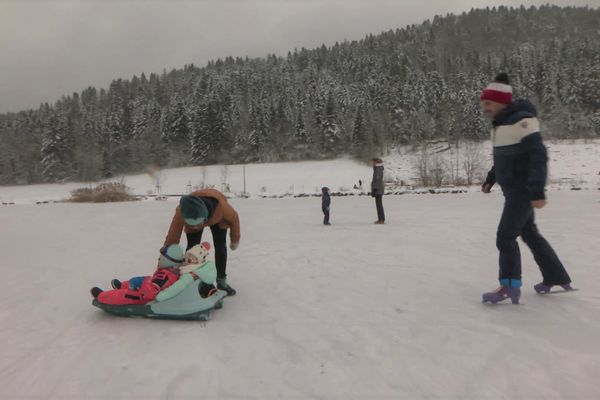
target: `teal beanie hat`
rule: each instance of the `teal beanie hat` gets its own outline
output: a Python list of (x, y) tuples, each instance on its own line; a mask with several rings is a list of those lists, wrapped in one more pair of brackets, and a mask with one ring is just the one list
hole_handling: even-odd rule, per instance
[(182, 247), (178, 244), (173, 244), (171, 245), (165, 246), (160, 249), (159, 265), (163, 268), (175, 267), (183, 263), (184, 259), (184, 252)]
[(209, 215), (209, 211), (206, 205), (201, 198), (196, 196), (190, 195), (185, 195), (180, 198), (180, 208), (181, 212), (186, 224), (193, 226), (196, 225), (202, 224), (208, 219)]

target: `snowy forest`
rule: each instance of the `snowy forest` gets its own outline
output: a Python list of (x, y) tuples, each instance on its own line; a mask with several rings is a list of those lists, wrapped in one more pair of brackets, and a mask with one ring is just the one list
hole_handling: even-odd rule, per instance
[(212, 61), (202, 68), (190, 64), (178, 69), (114, 80), (107, 89), (90, 87), (35, 109), (0, 115), (0, 184), (26, 184), (42, 182), (88, 181), (142, 171), (151, 166), (157, 167), (321, 159), (350, 155), (360, 158), (386, 153), (395, 144), (415, 144), (441, 139), (451, 141), (487, 139), (490, 127), (481, 114), (478, 101), (481, 90), (500, 71), (509, 72), (516, 97), (530, 97), (541, 114), (545, 135), (557, 138), (600, 137), (600, 9), (546, 6), (538, 7), (473, 9), (460, 15), (438, 16), (419, 24), (313, 49), (293, 49), (285, 56), (270, 55), (256, 59), (233, 57)]

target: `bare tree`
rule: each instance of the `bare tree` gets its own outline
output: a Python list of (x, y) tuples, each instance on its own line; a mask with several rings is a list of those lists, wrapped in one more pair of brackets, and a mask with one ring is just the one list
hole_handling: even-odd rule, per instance
[(425, 187), (432, 186), (441, 186), (447, 177), (447, 170), (448, 166), (443, 153), (449, 148), (445, 148), (441, 150), (437, 149), (433, 149), (433, 156), (429, 153), (429, 144), (423, 144), (420, 149), (415, 161), (415, 165), (421, 185)]
[(207, 187), (206, 181), (207, 179), (207, 174), (208, 174), (207, 170), (205, 166), (202, 166), (201, 169), (201, 180), (199, 185), (199, 189), (203, 189)]
[(228, 179), (229, 171), (227, 165), (223, 165), (220, 170), (221, 174), (221, 190), (224, 191), (229, 191)]
[(427, 146), (423, 145), (420, 150), (417, 156), (415, 163), (416, 164), (415, 168), (417, 171), (419, 180), (422, 186), (429, 186), (431, 181), (430, 170), (430, 157), (427, 151)]
[(431, 182), (434, 186), (439, 187), (443, 184), (446, 177), (447, 164), (443, 158), (440, 155), (436, 154), (433, 160), (431, 170), (430, 168)]
[(158, 167), (154, 166), (150, 166), (146, 169), (146, 173), (150, 176), (154, 184), (154, 190), (157, 195), (161, 193), (163, 184), (166, 180), (166, 178), (162, 172)]
[(457, 140), (454, 145), (450, 151), (449, 159), (448, 161), (449, 177), (450, 181), (453, 185), (457, 185), (461, 184), (460, 161), (460, 142)]
[(467, 142), (465, 146), (465, 153), (463, 161), (463, 166), (466, 178), (467, 185), (472, 185), (477, 175), (477, 172), (481, 170), (483, 163), (483, 156), (481, 152), (480, 146), (475, 142)]

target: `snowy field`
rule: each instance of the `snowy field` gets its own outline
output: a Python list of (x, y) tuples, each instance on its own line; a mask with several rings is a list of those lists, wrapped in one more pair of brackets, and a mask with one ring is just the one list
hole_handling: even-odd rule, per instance
[[(139, 195), (156, 194), (156, 182), (160, 182), (160, 194), (186, 194), (191, 189), (209, 186), (224, 191), (229, 187), (228, 197), (236, 197), (245, 191), (252, 197), (309, 194), (321, 194), (321, 186), (329, 186), (333, 192), (351, 192), (360, 179), (363, 183), (363, 193), (368, 192), (373, 170), (365, 164), (346, 158), (332, 160), (272, 163), (241, 165), (193, 167), (160, 170), (152, 173), (115, 177), (113, 181), (122, 181), (131, 188), (133, 193)], [(572, 140), (568, 141), (547, 141), (549, 164), (548, 189), (553, 190), (569, 190), (574, 187), (584, 190), (595, 190), (600, 188), (600, 140)], [(89, 185), (77, 182), (65, 184), (14, 186), (0, 186), (0, 203), (29, 204), (46, 201), (60, 201), (69, 198), (72, 190)], [(384, 157), (386, 181), (404, 182), (408, 186), (418, 185), (418, 175), (415, 169), (417, 163), (415, 150), (407, 147), (400, 147)], [(491, 166), (491, 144), (487, 142), (478, 143), (481, 165), (478, 171), (479, 179), (474, 180), (477, 184), (467, 190), (478, 191), (480, 183)], [(435, 153), (448, 145), (438, 144), (429, 149), (430, 159), (439, 156), (449, 163), (448, 168), (454, 164), (452, 151)], [(464, 175), (462, 160), (466, 152), (463, 147), (459, 153), (459, 172)]]
[(600, 335), (598, 275), (600, 224), (600, 191), (550, 191), (548, 206), (537, 214), (540, 230), (556, 248), (580, 292), (543, 296), (535, 295), (531, 286), (541, 278), (530, 254), (523, 245), (524, 272), (523, 305), (482, 305), (480, 294), (497, 286), (495, 233), (502, 202), (501, 194), (413, 195), (384, 197), (387, 225), (374, 225), (375, 207), (370, 197), (332, 198), (332, 227), (321, 226), (320, 198), (231, 200), (242, 218), (242, 240), (239, 250), (230, 253), (228, 271), (231, 284), (239, 291), (207, 322), (115, 318), (92, 306), (88, 287), (98, 284), (106, 287), (111, 278), (151, 273), (177, 200), (102, 204), (20, 204), (0, 207), (1, 270), (4, 284), (0, 293), (0, 399), (361, 399), (495, 400), (500, 399), (591, 400), (600, 398)]

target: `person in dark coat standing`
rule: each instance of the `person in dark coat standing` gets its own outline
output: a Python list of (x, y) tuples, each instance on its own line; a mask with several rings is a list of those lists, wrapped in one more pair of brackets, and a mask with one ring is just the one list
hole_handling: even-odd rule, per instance
[(379, 158), (374, 158), (370, 161), (373, 167), (373, 176), (371, 184), (371, 196), (375, 198), (378, 219), (375, 222), (375, 224), (385, 224), (385, 216), (382, 201), (382, 197), (384, 193), (383, 170), (384, 172), (383, 161)]
[(521, 260), (519, 246), (516, 239), (519, 235), (533, 253), (534, 258), (542, 273), (543, 281), (533, 286), (535, 291), (541, 294), (549, 292), (553, 286), (560, 285), (563, 290), (572, 290), (570, 284), (571, 280), (563, 265), (550, 245), (540, 234), (534, 220), (534, 208), (542, 209), (546, 204), (544, 189), (547, 177), (547, 152), (540, 133), (540, 126), (534, 106), (527, 100), (512, 101), (512, 91), (507, 74), (503, 73), (484, 89), (481, 95), (481, 104), (484, 115), (492, 120), (493, 165), (482, 187), (482, 192), (489, 194), (494, 183), (500, 184), (505, 200), (504, 207), (497, 231), (496, 245), (499, 251), (499, 276), (500, 286), (497, 290), (482, 294), (482, 302), (496, 303), (510, 298), (513, 303), (518, 304), (521, 291)]
[(330, 191), (328, 187), (322, 187), (322, 210), (324, 215), (323, 224), (326, 225), (331, 225), (329, 221), (330, 215), (330, 203), (331, 205)]

